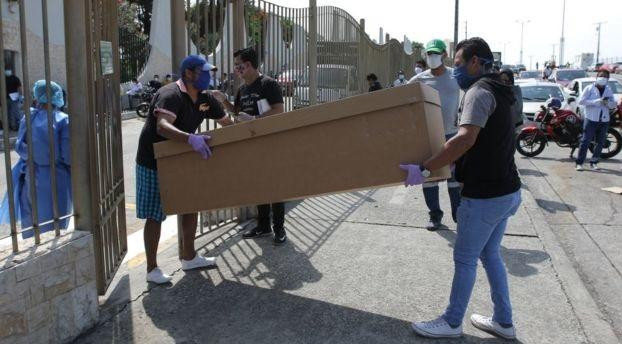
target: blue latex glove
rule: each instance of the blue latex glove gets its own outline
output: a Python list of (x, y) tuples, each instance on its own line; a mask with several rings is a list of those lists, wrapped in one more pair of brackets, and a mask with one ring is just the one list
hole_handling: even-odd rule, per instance
[(420, 185), (424, 183), (425, 179), (426, 178), (422, 175), (421, 170), (419, 165), (410, 164), (408, 165), (400, 165), (401, 169), (408, 172), (408, 175), (405, 184), (406, 187), (411, 186)]
[(190, 134), (189, 139), (188, 137), (188, 142), (192, 147), (195, 151), (199, 153), (203, 159), (208, 159), (212, 154), (211, 150), (207, 144), (207, 140), (211, 139), (211, 137), (206, 135), (200, 135)]

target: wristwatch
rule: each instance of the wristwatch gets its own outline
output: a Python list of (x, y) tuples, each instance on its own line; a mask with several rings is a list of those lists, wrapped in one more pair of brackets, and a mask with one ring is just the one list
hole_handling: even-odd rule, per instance
[(422, 176), (425, 178), (429, 178), (431, 174), (432, 173), (428, 170), (422, 165), (419, 166)]

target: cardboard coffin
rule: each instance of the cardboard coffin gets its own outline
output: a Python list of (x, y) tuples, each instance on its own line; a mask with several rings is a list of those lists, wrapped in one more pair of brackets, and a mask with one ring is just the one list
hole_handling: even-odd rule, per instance
[[(445, 141), (439, 96), (435, 90), (423, 84), (413, 84), (360, 95), (334, 102), (306, 108), (210, 131), (213, 156), (205, 161), (186, 143), (166, 141), (155, 145), (161, 196), (165, 214), (177, 214), (306, 198), (311, 196), (403, 184), (407, 174), (398, 167), (399, 163), (420, 163), (440, 150)], [(447, 179), (450, 174), (448, 167), (432, 172), (431, 180)]]

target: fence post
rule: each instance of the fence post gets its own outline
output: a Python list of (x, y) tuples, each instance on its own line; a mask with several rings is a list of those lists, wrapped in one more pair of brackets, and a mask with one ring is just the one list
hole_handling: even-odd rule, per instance
[(361, 94), (367, 91), (366, 84), (367, 86), (366, 76), (368, 72), (367, 68), (368, 62), (367, 64), (368, 55), (366, 50), (365, 52), (366, 44), (366, 37), (367, 35), (365, 29), (366, 23), (364, 18), (361, 19), (359, 24), (360, 28), (359, 35), (358, 58), (358, 69), (359, 87), (359, 91)]
[(171, 8), (171, 14), (170, 12), (171, 20), (171, 53), (172, 71), (178, 71), (182, 61), (186, 55), (186, 35), (185, 12), (185, 6), (184, 1), (174, 0), (170, 0)]
[(96, 225), (95, 220), (96, 213), (93, 196), (97, 193), (93, 183), (91, 171), (93, 157), (90, 153), (93, 140), (92, 130), (93, 106), (93, 86), (94, 78), (90, 50), (91, 44), (88, 30), (76, 30), (74, 26), (83, 24), (90, 28), (89, 7), (89, 2), (81, 0), (66, 0), (64, 15), (66, 54), (66, 61), (71, 61), (71, 68), (67, 69), (66, 78), (68, 99), (68, 113), (72, 114), (70, 127), (72, 143), (71, 148), (71, 171), (73, 206), (75, 215), (75, 228), (84, 231), (93, 231)]
[(309, 72), (309, 105), (316, 105), (317, 103), (317, 39), (317, 0), (309, 0), (309, 41), (308, 50)]
[[(231, 57), (233, 57), (233, 53), (241, 49), (246, 48), (245, 34), (244, 31), (246, 27), (245, 18), (244, 19), (245, 7), (244, 0), (231, 0), (232, 6), (233, 39), (232, 46), (233, 48)], [(241, 82), (240, 78), (235, 78), (234, 85), (234, 90), (237, 92)], [(257, 51), (257, 55), (261, 56), (261, 52)]]

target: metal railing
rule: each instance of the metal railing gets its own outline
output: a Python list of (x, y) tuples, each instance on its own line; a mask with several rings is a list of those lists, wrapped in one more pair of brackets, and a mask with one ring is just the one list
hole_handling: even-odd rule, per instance
[(127, 82), (134, 78), (136, 78), (142, 74), (151, 50), (151, 45), (150, 45), (147, 37), (142, 37), (124, 28), (119, 28), (120, 55), (121, 77), (121, 83)]
[[(48, 101), (45, 105), (39, 104), (42, 110), (47, 112), (47, 147), (37, 147), (33, 139), (32, 116), (31, 110), (32, 98), (30, 91), (32, 81), (29, 76), (29, 58), (26, 21), (26, 9), (25, 0), (19, 0), (19, 20), (21, 75), (13, 74), (21, 79), (23, 94), (23, 103), (19, 111), (20, 117), (24, 115), (25, 132), (24, 137), (17, 138), (27, 146), (26, 156), (17, 157), (26, 164), (26, 170), (22, 172), (22, 177), (17, 181), (24, 186), (17, 189), (21, 194), (15, 196), (16, 188), (12, 176), (11, 144), (9, 130), (9, 103), (12, 99), (4, 98), (1, 102), (1, 118), (4, 125), (3, 140), (7, 205), (10, 221), (10, 234), (13, 252), (19, 252), (18, 234), (28, 231), (33, 231), (35, 244), (41, 244), (41, 227), (52, 225), (55, 237), (60, 236), (61, 223), (74, 216), (71, 212), (67, 214), (60, 214), (59, 209), (57, 172), (55, 167), (59, 164), (57, 153), (59, 139), (54, 133), (56, 110), (52, 107), (50, 99), (52, 99), (50, 41), (48, 23), (48, 0), (41, 0), (42, 16), (42, 37), (44, 73), (46, 82), (45, 96)], [(45, 181), (35, 181), (41, 167), (36, 165), (34, 152), (45, 148), (49, 156), (52, 218), (40, 218), (38, 197), (44, 196), (37, 192), (37, 186)], [(29, 206), (32, 225), (18, 229), (19, 215), (15, 206), (16, 196), (18, 202), (24, 201)], [(4, 46), (3, 35), (0, 35), (0, 70), (4, 70)], [(4, 77), (0, 79), (0, 94), (6, 95), (7, 86)], [(0, 5), (0, 19), (5, 17)], [(27, 20), (36, 20), (30, 16)], [(11, 106), (17, 106), (14, 102)]]

